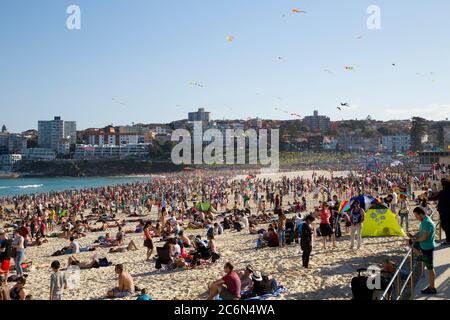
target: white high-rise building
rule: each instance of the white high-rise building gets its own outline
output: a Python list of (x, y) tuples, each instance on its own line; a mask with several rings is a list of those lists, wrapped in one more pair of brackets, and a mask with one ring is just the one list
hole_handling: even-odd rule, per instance
[(76, 122), (72, 121), (65, 121), (61, 120), (61, 117), (54, 117), (54, 120), (44, 121), (38, 121), (38, 143), (40, 148), (45, 148), (50, 149), (58, 153), (67, 153), (68, 151), (67, 144), (76, 144)]

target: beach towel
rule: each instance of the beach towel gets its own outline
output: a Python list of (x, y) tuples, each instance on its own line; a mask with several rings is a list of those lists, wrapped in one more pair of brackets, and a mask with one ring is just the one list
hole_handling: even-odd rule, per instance
[(253, 300), (266, 300), (270, 298), (277, 298), (281, 296), (283, 294), (289, 291), (288, 290), (288, 289), (282, 286), (278, 286), (278, 287), (275, 291), (270, 294), (254, 297), (246, 299), (245, 299), (246, 301)]

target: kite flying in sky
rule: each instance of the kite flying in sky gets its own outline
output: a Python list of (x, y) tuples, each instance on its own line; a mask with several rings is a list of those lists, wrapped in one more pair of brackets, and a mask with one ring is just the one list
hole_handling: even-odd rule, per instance
[(193, 81), (192, 82), (191, 80), (190, 85), (197, 86), (203, 88), (203, 84), (199, 82)]
[(296, 113), (288, 112), (290, 111), (283, 110), (279, 108), (275, 108), (275, 110), (280, 111), (287, 114), (291, 116), (293, 116), (297, 117), (301, 119), (302, 117), (302, 116)]
[(227, 41), (230, 43), (234, 41), (234, 36), (229, 35), (229, 36), (226, 37)]
[(112, 98), (112, 102), (113, 101), (124, 106), (127, 106), (127, 104), (118, 100), (119, 99)]
[(292, 12), (295, 13), (306, 13), (306, 11), (298, 9), (299, 8), (296, 8), (292, 9)]

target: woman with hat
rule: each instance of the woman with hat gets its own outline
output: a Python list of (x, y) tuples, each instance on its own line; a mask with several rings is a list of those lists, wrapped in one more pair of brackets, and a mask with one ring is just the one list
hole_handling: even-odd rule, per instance
[(303, 266), (303, 267), (308, 268), (309, 265), (309, 261), (312, 250), (312, 244), (313, 230), (311, 226), (315, 219), (311, 214), (304, 219), (305, 223), (302, 224), (300, 242), (301, 248), (303, 252), (302, 256)]
[(254, 297), (261, 296), (272, 293), (272, 282), (267, 276), (263, 276), (261, 272), (257, 271), (254, 271), (251, 277), (253, 284), (252, 289), (241, 296), (241, 299), (248, 299)]

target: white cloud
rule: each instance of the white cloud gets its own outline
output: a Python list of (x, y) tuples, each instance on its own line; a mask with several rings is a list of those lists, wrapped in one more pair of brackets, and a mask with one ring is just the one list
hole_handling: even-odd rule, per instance
[(384, 110), (384, 112), (391, 116), (397, 116), (405, 118), (410, 118), (414, 116), (419, 116), (431, 120), (442, 120), (450, 117), (450, 104), (433, 104), (423, 107), (417, 107), (405, 109), (395, 108), (389, 108)]

